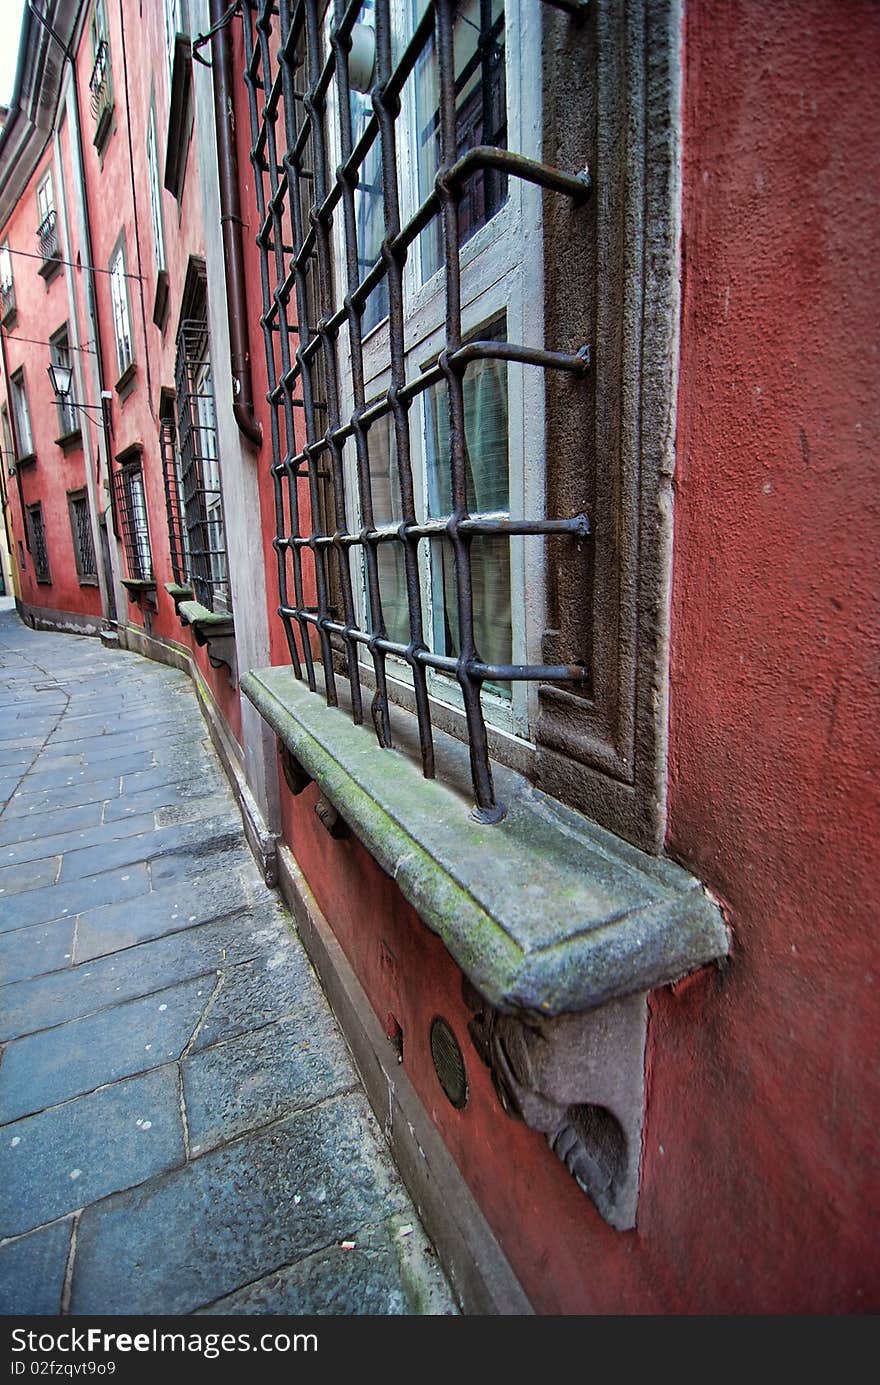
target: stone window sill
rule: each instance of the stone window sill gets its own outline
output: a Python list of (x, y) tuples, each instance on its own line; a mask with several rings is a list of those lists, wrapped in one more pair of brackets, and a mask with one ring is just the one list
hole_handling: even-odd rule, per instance
[(55, 443), (66, 454), (75, 449), (81, 449), (82, 445), (82, 437), (81, 428), (78, 426), (73, 429), (61, 435), (55, 439)]
[[(174, 582), (164, 584), (166, 591), (172, 599), (175, 608), (175, 612), (180, 616), (180, 607), (183, 602), (192, 602), (194, 595), (192, 587), (185, 585), (181, 585)], [(186, 622), (181, 619), (181, 623), (186, 625)]]
[(229, 672), (233, 687), (236, 673), (234, 627), (234, 621), (231, 613), (214, 612), (193, 600), (182, 600), (175, 602), (181, 623), (192, 628), (197, 646), (207, 646), (209, 662), (216, 668), (225, 665)]
[(27, 468), (36, 464), (37, 460), (37, 456), (35, 452), (31, 452), (17, 458), (15, 464), (18, 469)]
[(119, 396), (121, 401), (125, 400), (131, 392), (134, 387), (137, 366), (135, 361), (131, 361), (122, 373), (114, 385), (114, 389)]
[(309, 778), (313, 780), (447, 949), (481, 996), (500, 1011), (554, 1016), (583, 1011), (666, 984), (728, 953), (728, 935), (722, 916), (697, 879), (669, 860), (648, 855), (541, 792), (512, 770), (493, 765), (497, 793), (508, 809), (504, 821), (489, 827), (472, 817), (467, 747), (438, 732), (435, 739), (442, 781), (422, 778), (404, 713), (395, 718), (396, 751), (379, 748), (369, 728), (354, 726), (346, 710), (329, 708), (285, 667), (247, 672), (240, 687)]

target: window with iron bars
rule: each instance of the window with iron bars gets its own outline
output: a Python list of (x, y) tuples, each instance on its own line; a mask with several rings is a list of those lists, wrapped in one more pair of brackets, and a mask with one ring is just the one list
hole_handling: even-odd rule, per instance
[(67, 495), (76, 569), (80, 585), (97, 585), (97, 567), (91, 523), (91, 518), (87, 494), (84, 489)]
[(51, 173), (47, 173), (38, 185), (36, 193), (39, 223), (36, 234), (45, 268), (50, 263), (54, 263), (60, 252), (57, 224), (57, 216), (54, 199), (54, 192)]
[(165, 395), (160, 406), (160, 447), (162, 459), (171, 564), (174, 580), (181, 588), (190, 584), (188, 537), (185, 522), (184, 496), (180, 454), (178, 449), (173, 397)]
[[(281, 614), (294, 671), (335, 705), (340, 675), (347, 680), (354, 721), (363, 720), (364, 687), (373, 690), (373, 721), (380, 744), (392, 745), (391, 701), (407, 701), (417, 716), (423, 773), (434, 774), (433, 722), (444, 705), (468, 740), (476, 811), (487, 821), (499, 817), (489, 757), (490, 727), (527, 739), (537, 718), (537, 684), (586, 685), (590, 675), (581, 647), (556, 664), (542, 660), (543, 584), (534, 580), (550, 544), (582, 550), (592, 530), (584, 507), (549, 517), (544, 459), (544, 379), (557, 375), (584, 380), (590, 359), (584, 340), (544, 343), (540, 234), (543, 196), (581, 208), (592, 190), (587, 170), (544, 164), (540, 104), (541, 4), (534, 0), (418, 0), (337, 0), (329, 7), (316, 0), (244, 0), (246, 54), (262, 266), (264, 339), (269, 372)], [(579, 0), (557, 0), (561, 8), (581, 11)]]
[[(215, 411), (213, 377), (203, 289), (196, 304), (198, 315), (181, 320), (177, 339), (176, 380), (177, 429), (180, 460), (180, 488), (171, 487), (172, 498), (182, 495), (183, 506), (180, 550), (196, 600), (206, 608), (217, 613), (231, 613), (232, 603), (228, 571)], [(169, 493), (166, 470), (166, 498)]]
[(30, 545), (34, 566), (36, 581), (41, 584), (51, 584), (51, 579), (47, 549), (45, 529), (42, 508), (42, 504), (38, 502), (27, 507), (28, 522), (31, 540)]
[(154, 578), (147, 510), (142, 466), (138, 463), (124, 463), (113, 475), (114, 495), (118, 528), (122, 540), (128, 577), (132, 580), (149, 582)]

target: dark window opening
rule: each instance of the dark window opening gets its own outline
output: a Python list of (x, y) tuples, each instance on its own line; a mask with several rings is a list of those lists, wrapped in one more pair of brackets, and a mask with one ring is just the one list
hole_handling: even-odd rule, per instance
[(97, 585), (97, 566), (88, 499), (85, 491), (69, 494), (68, 500), (76, 570), (81, 585)]
[(153, 581), (153, 571), (143, 472), (140, 462), (123, 464), (114, 474), (113, 479), (117, 517), (123, 545), (129, 580), (148, 582)]
[(183, 482), (180, 453), (177, 444), (177, 432), (175, 418), (175, 404), (172, 396), (165, 394), (160, 406), (160, 447), (162, 459), (171, 564), (175, 582), (182, 587), (188, 586), (190, 580), (188, 539), (186, 530)]
[(35, 576), (38, 583), (43, 584), (51, 584), (51, 579), (47, 549), (45, 529), (41, 502), (27, 506), (27, 513), (30, 532), (30, 545), (34, 566)]
[(177, 422), (183, 514), (181, 549), (196, 600), (210, 610), (220, 613), (232, 610), (226, 550), (212, 370), (204, 293), (203, 287), (200, 293), (188, 294), (190, 311), (196, 314), (181, 321), (177, 343), (176, 377), (177, 393)]

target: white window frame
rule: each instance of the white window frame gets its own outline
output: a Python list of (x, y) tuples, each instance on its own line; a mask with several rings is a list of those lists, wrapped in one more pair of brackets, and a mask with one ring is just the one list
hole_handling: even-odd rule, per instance
[(38, 227), (42, 225), (51, 212), (55, 210), (54, 189), (51, 170), (47, 170), (44, 176), (37, 185), (36, 192), (38, 215)]
[(12, 407), (19, 450), (18, 459), (33, 455), (34, 451), (33, 437), (23, 368), (10, 376), (10, 387)]
[(120, 243), (114, 252), (110, 262), (110, 282), (112, 314), (117, 357), (117, 364), (120, 378), (134, 362), (134, 346), (131, 325), (131, 318), (128, 294), (124, 244)]
[(155, 261), (157, 273), (161, 273), (167, 269), (161, 195), (161, 182), (159, 174), (158, 152), (156, 135), (155, 112), (152, 104), (149, 111), (147, 141), (147, 153), (151, 215)]
[[(508, 341), (543, 347), (543, 262), (541, 189), (511, 175), (504, 204), (460, 248), (463, 337), (505, 314)], [(541, 5), (535, 0), (505, 0), (505, 69), (509, 148), (532, 158), (541, 160), (542, 84), (535, 78), (541, 67)], [(507, 368), (508, 408), (509, 514), (517, 517), (545, 512), (545, 467), (532, 461), (545, 455), (544, 371), (509, 363)], [(510, 580), (513, 663), (540, 663), (545, 614), (544, 541), (539, 538), (510, 538)], [(419, 240), (408, 255), (403, 277), (407, 378), (412, 379), (443, 347), (445, 321), (445, 272), (442, 266), (423, 281)], [(402, 113), (396, 123), (401, 224), (405, 224), (419, 206), (415, 80), (411, 78), (404, 89)], [(485, 719), (500, 733), (528, 741), (538, 712), (538, 687), (531, 681), (515, 681), (508, 699), (483, 688)], [(363, 346), (365, 387), (368, 402), (388, 386), (389, 340), (387, 317), (365, 336)], [(410, 433), (417, 519), (425, 516), (427, 478), (425, 397), (422, 393), (410, 409)], [(462, 693), (453, 678), (428, 669), (429, 695), (464, 723)], [(436, 649), (432, 628), (432, 576), (426, 555), (430, 544), (419, 544), (422, 614), (428, 642)], [(401, 53), (412, 30), (411, 0), (395, 0), (392, 9), (395, 53)], [(404, 661), (389, 655), (386, 667), (389, 689), (406, 702), (413, 675)], [(344, 243), (338, 218), (334, 229), (335, 301), (342, 302), (346, 292)], [(355, 401), (344, 389), (351, 377), (348, 333), (339, 334), (343, 419), (351, 414)], [(346, 446), (346, 490), (353, 508), (357, 504), (357, 472), (353, 445)], [(331, 86), (329, 127), (333, 133), (332, 167), (340, 161), (335, 84)], [(365, 629), (368, 611), (364, 581), (358, 573), (353, 584), (360, 622)], [(362, 669), (371, 668), (368, 651), (358, 647)], [(361, 527), (358, 513), (347, 515), (350, 530)]]
[(177, 34), (186, 32), (186, 16), (184, 0), (164, 0), (164, 20), (166, 55), (169, 89), (170, 93), (175, 51), (175, 42)]
[(0, 247), (0, 291), (5, 292), (13, 287), (13, 275), (12, 258), (8, 241), (6, 241)]

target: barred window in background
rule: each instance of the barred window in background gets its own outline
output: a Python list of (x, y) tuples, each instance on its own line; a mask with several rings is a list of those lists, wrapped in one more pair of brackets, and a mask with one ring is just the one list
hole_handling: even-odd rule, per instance
[(188, 556), (189, 581), (198, 602), (214, 612), (230, 612), (232, 608), (227, 563), (211, 360), (205, 301), (202, 295), (199, 315), (182, 321), (178, 332), (176, 370), (178, 433), (183, 501), (183, 528)]
[(37, 236), (43, 260), (47, 261), (59, 255), (59, 248), (57, 225), (57, 218), (54, 200), (54, 192), (51, 175), (48, 171), (37, 187), (36, 193), (38, 213), (38, 221)]
[[(590, 195), (589, 177), (541, 164), (541, 3), (513, 0), (362, 0), (361, 4), (318, 0), (244, 0), (245, 44), (262, 267), (264, 337), (270, 389), (281, 612), (294, 671), (317, 691), (319, 667), (328, 704), (338, 702), (337, 675), (345, 670), (354, 721), (363, 720), (363, 685), (375, 687), (373, 718), (380, 745), (392, 744), (391, 697), (415, 705), (424, 774), (434, 775), (431, 698), (452, 707), (469, 742), (474, 792), (482, 817), (499, 817), (489, 764), (486, 719), (529, 737), (539, 681), (583, 685), (588, 671), (574, 656), (564, 665), (541, 664), (543, 547), (548, 539), (575, 546), (591, 533), (586, 513), (545, 519), (544, 378), (549, 371), (584, 377), (589, 354), (581, 341), (565, 352), (544, 348), (541, 243), (542, 190), (580, 205)], [(576, 11), (579, 0), (549, 0)]]
[(177, 446), (177, 435), (173, 400), (166, 395), (160, 406), (160, 446), (162, 458), (171, 563), (175, 582), (182, 587), (190, 583), (188, 538), (186, 529), (183, 484), (180, 453)]
[(68, 494), (68, 502), (76, 570), (81, 585), (93, 585), (97, 583), (97, 565), (91, 523), (91, 518), (87, 494), (85, 490)]
[(137, 581), (151, 581), (153, 577), (152, 557), (142, 468), (139, 464), (123, 466), (115, 472), (113, 478), (116, 509), (125, 555), (128, 578)]
[(30, 544), (36, 579), (39, 584), (50, 584), (51, 580), (42, 507), (41, 502), (27, 506), (27, 512), (31, 543)]

